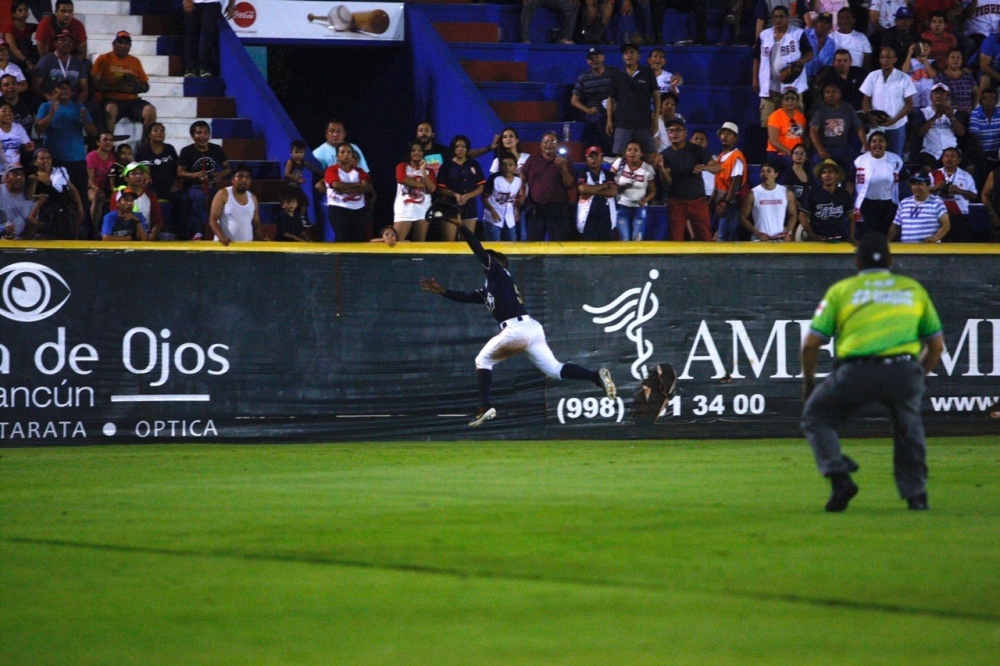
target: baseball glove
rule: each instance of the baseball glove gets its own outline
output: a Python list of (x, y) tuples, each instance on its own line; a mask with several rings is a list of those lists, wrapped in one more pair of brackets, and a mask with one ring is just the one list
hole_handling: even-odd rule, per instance
[(870, 117), (879, 125), (885, 125), (889, 119), (889, 115), (885, 112), (880, 110), (873, 110), (869, 112)]
[(798, 79), (804, 69), (802, 64), (798, 62), (794, 62), (779, 71), (780, 81), (786, 84), (792, 83)]

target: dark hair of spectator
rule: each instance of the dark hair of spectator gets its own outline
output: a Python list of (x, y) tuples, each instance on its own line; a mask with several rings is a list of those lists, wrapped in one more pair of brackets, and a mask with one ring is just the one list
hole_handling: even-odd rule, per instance
[(422, 143), (418, 139), (414, 139), (407, 142), (406, 147), (406, 151), (403, 158), (403, 162), (408, 163), (411, 161), (411, 155), (414, 147), (419, 147), (422, 153), (424, 149)]
[(344, 124), (340, 119), (336, 118), (333, 118), (327, 121), (325, 128), (329, 128), (330, 125), (337, 124), (344, 126)]
[(887, 136), (884, 131), (876, 130), (870, 134), (867, 138), (867, 142), (870, 144), (873, 138), (877, 136), (881, 136), (884, 140), (888, 141)]
[(675, 105), (679, 105), (679, 95), (672, 91), (667, 91), (662, 93), (661, 94), (661, 107), (664, 100), (667, 99), (672, 99), (675, 103)]
[(299, 198), (297, 194), (293, 191), (289, 191), (282, 194), (280, 198), (280, 201), (282, 204), (289, 201), (293, 201), (298, 203)]
[(306, 150), (307, 146), (305, 142), (301, 140), (298, 139), (291, 141), (290, 148), (291, 151), (300, 150)]
[(13, 112), (13, 108), (10, 103), (6, 101), (2, 101), (2, 98), (0, 98), (0, 108), (6, 107), (10, 108)]
[(958, 53), (964, 57), (964, 52), (960, 49), (956, 47), (955, 48), (951, 48), (947, 53), (947, 57), (951, 57), (950, 56), (953, 52), (957, 52)]
[[(499, 160), (509, 156), (517, 161), (513, 154), (505, 147), (503, 145), (501, 141), (496, 151), (496, 158)], [(508, 131), (513, 133), (516, 141), (515, 147), (519, 154), (521, 151), (519, 133), (512, 127), (504, 127), (500, 134), (501, 136)]]
[(794, 145), (790, 148), (790, 153), (794, 153), (795, 150), (801, 148), (802, 150), (807, 152), (805, 146), (803, 142), (799, 142)]
[(338, 153), (342, 147), (348, 147), (351, 151), (353, 155), (355, 152), (352, 145), (348, 142), (341, 142), (337, 144), (336, 143), (335, 147)]
[(838, 17), (846, 11), (846, 12), (850, 13), (853, 18), (853, 11), (854, 10), (849, 7), (843, 7), (837, 13)]
[(558, 142), (559, 138), (557, 134), (556, 133), (551, 131), (547, 131), (542, 135), (542, 139), (544, 142), (545, 137), (550, 136), (552, 136)]
[(210, 132), (211, 128), (210, 125), (206, 121), (202, 120), (197, 120), (191, 124), (189, 129), (189, 133), (193, 138), (196, 129), (203, 128), (208, 129)]
[(23, 6), (28, 7), (28, 3), (23, 1), (24, 0), (20, 0), (12, 4), (11, 9), (11, 15), (13, 16), (16, 12), (19, 7), (23, 5)]
[(244, 163), (239, 163), (234, 165), (232, 169), (232, 175), (234, 176), (239, 173), (246, 173), (252, 176), (252, 172), (251, 168), (248, 164)]
[(790, 13), (787, 7), (783, 5), (778, 5), (773, 8), (771, 12), (772, 16), (780, 11), (787, 15)]
[(955, 153), (956, 157), (961, 159), (962, 155), (961, 149), (956, 146), (951, 146), (946, 148), (941, 152), (943, 157), (944, 153), (951, 152)]
[(888, 243), (885, 236), (877, 232), (872, 231), (867, 233), (859, 240), (856, 252), (859, 267), (863, 270), (874, 268), (888, 268), (892, 262)]
[(705, 131), (701, 130), (695, 130), (690, 134), (690, 138), (694, 138), (695, 136), (700, 134), (701, 135), (705, 136), (706, 140), (708, 139), (708, 135)]
[(126, 143), (122, 143), (117, 146), (115, 152), (117, 157), (120, 159), (126, 149), (132, 150), (130, 144)]
[(460, 134), (453, 137), (450, 143), (450, 147), (453, 152), (458, 142), (464, 142), (467, 149), (471, 148), (471, 143), (470, 139), (466, 136)]
[(947, 23), (948, 19), (948, 15), (946, 11), (935, 11), (930, 14), (929, 21), (939, 17), (943, 19)]
[(73, 8), (73, 0), (56, 0), (54, 8), (57, 12), (60, 6), (68, 5)]
[(385, 225), (379, 232), (378, 237), (383, 236), (387, 231), (391, 231), (398, 239), (398, 233), (392, 225)]
[(665, 57), (665, 49), (660, 47), (655, 47), (657, 48), (652, 49), (650, 53), (650, 55), (651, 55), (658, 52)]
[(986, 94), (990, 94), (994, 96), (994, 97), (998, 97), (998, 92), (997, 88), (993, 87), (988, 87), (983, 89), (980, 95), (980, 101), (982, 96)]
[[(112, 132), (108, 131), (102, 131), (98, 134), (98, 138), (99, 140), (102, 138), (106, 135), (112, 137), (112, 141), (114, 136)], [(0, 104), (1, 107), (3, 105), (1, 104)]]
[(834, 55), (847, 55), (850, 59), (851, 55), (851, 54), (849, 50), (845, 49), (836, 49)]
[(3, 79), (8, 77), (15, 80), (16, 83), (16, 77), (15, 77), (11, 74), (2, 74), (4, 75), (0, 76), (0, 81), (4, 80)]

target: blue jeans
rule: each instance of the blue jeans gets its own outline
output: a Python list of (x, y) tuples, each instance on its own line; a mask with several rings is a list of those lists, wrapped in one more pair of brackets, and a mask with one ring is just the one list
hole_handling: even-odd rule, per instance
[(204, 228), (207, 224), (209, 219), (209, 207), (218, 189), (212, 183), (207, 194), (206, 194), (201, 184), (193, 184), (188, 191), (191, 206), (190, 215), (188, 219), (188, 237), (192, 236), (196, 233), (204, 233)]
[(194, 4), (191, 13), (184, 12), (185, 37), (184, 43), (185, 69), (194, 71), (205, 70), (217, 75), (218, 29), (218, 23), (222, 20), (222, 2), (217, 2)]
[(517, 227), (498, 226), (488, 222), (483, 222), (482, 227), (484, 240), (488, 242), (494, 242), (499, 241), (512, 242), (517, 241)]
[(632, 240), (639, 241), (643, 240), (643, 235), (645, 230), (648, 213), (648, 209), (646, 206), (632, 207), (621, 205), (617, 208), (616, 229), (622, 242)]
[(898, 156), (902, 157), (905, 149), (906, 127), (904, 126), (897, 129), (889, 130), (884, 130), (888, 145), (887, 151), (894, 153)]
[(738, 230), (740, 226), (740, 206), (735, 200), (731, 205), (727, 206), (725, 214), (718, 217), (718, 227), (717, 240), (721, 242), (738, 241)]

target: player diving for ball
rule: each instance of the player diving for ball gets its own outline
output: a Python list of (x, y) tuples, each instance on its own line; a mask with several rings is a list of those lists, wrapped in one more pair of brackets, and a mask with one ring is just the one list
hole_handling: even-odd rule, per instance
[(454, 224), (482, 265), (487, 277), (483, 288), (468, 293), (446, 289), (433, 278), (420, 278), (420, 284), (423, 289), (457, 302), (485, 304), (500, 326), (501, 331), (486, 344), (475, 359), (481, 404), (476, 416), (468, 425), (477, 426), (496, 417), (497, 411), (491, 404), (492, 369), (495, 364), (519, 353), (526, 353), (533, 364), (549, 378), (587, 380), (602, 388), (609, 399), (616, 399), (616, 388), (609, 372), (605, 367), (596, 372), (571, 363), (560, 363), (548, 346), (542, 325), (528, 315), (521, 296), (507, 268), (507, 259), (502, 253), (484, 248), (474, 234), (463, 225), (459, 208), (448, 203), (440, 202), (432, 205), (425, 217), (430, 222), (438, 221)]

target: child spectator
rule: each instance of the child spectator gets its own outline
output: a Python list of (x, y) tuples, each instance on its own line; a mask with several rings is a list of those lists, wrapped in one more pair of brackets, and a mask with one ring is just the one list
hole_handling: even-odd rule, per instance
[[(474, 232), (478, 218), (477, 200), (482, 192), (485, 179), (482, 169), (477, 161), (469, 157), (470, 140), (465, 135), (458, 135), (452, 139), (450, 147), (451, 158), (444, 163), (438, 173), (438, 196), (453, 198), (460, 209), (461, 219), (466, 228)], [(455, 225), (446, 224), (442, 230), (444, 241), (455, 241), (457, 231)]]
[(616, 160), (610, 168), (618, 186), (617, 207), (615, 228), (621, 241), (643, 241), (648, 215), (648, 204), (656, 197), (656, 173), (651, 165), (643, 161), (641, 146), (638, 142), (630, 142), (626, 147), (625, 156)]
[(949, 51), (957, 47), (957, 37), (947, 30), (947, 16), (945, 12), (938, 11), (931, 14), (929, 29), (922, 33), (921, 37), (929, 42), (931, 46), (930, 57), (940, 69), (943, 65)]
[(296, 192), (290, 191), (282, 195), (281, 200), (282, 211), (276, 220), (277, 230), (274, 241), (300, 242), (311, 242), (307, 235), (308, 225)]
[(303, 140), (293, 140), (290, 147), (290, 157), (284, 164), (284, 183), (286, 187), (298, 193), (298, 201), (303, 211), (307, 208), (308, 201), (302, 187), (305, 182), (304, 171), (309, 170), (319, 181), (324, 175), (323, 170), (306, 161), (305, 158), (307, 146)]
[(114, 190), (120, 185), (124, 183), (124, 171), (126, 167), (134, 161), (133, 156), (133, 151), (131, 145), (127, 143), (123, 143), (118, 145), (115, 151), (115, 162), (110, 169), (108, 173), (109, 185), (109, 190)]
[(109, 179), (109, 173), (116, 164), (113, 150), (113, 135), (109, 132), (102, 132), (98, 138), (97, 148), (86, 155), (86, 164), (88, 176), (88, 197), (91, 219), (95, 221), (104, 217), (104, 208), (114, 186)]
[(135, 196), (131, 191), (123, 187), (118, 196), (116, 210), (104, 215), (101, 233), (103, 241), (122, 241), (147, 240), (145, 228), (146, 222), (143, 214), (133, 211)]
[(657, 152), (664, 150), (670, 143), (667, 136), (665, 123), (675, 119), (684, 120), (683, 115), (677, 112), (679, 101), (679, 95), (674, 92), (661, 93), (661, 100), (660, 115), (658, 119), (658, 131), (655, 139)]
[(12, 23), (10, 29), (2, 37), (10, 49), (12, 62), (16, 64), (26, 73), (33, 69), (39, 58), (39, 52), (32, 41), (38, 26), (33, 23), (28, 23), (29, 10), (26, 2), (16, 1), (11, 9)]
[(909, 47), (908, 55), (902, 63), (901, 70), (905, 73), (909, 74), (916, 92), (913, 98), (913, 109), (917, 110), (930, 105), (930, 90), (938, 73), (929, 56), (931, 48), (930, 42), (924, 39), (920, 39)]
[[(704, 170), (701, 175), (705, 186), (705, 192), (706, 198), (711, 197), (714, 192), (714, 188), (715, 174)], [(690, 142), (700, 146), (708, 150), (708, 136), (703, 130), (696, 130), (691, 133), (690, 138)]]
[(683, 78), (680, 74), (669, 72), (664, 69), (666, 61), (664, 49), (657, 47), (652, 50), (647, 60), (647, 65), (652, 69), (655, 76), (658, 88), (661, 94), (661, 103), (662, 105), (663, 94), (669, 92), (679, 95), (679, 88), (683, 83)]
[(521, 207), (524, 202), (523, 181), (516, 171), (517, 165), (513, 155), (505, 155), (500, 159), (499, 172), (491, 175), (483, 187), (481, 197), (483, 204), (483, 238), (488, 241), (517, 241), (517, 224)]

